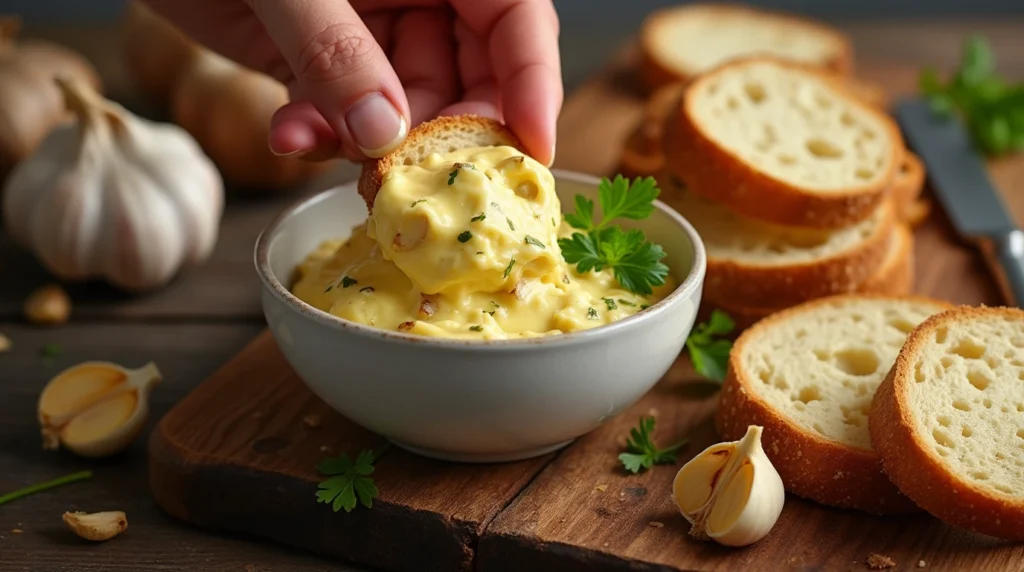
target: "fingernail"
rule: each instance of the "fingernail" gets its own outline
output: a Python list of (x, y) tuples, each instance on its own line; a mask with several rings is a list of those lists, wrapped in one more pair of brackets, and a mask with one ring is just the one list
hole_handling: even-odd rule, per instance
[(365, 155), (372, 158), (380, 158), (395, 148), (405, 139), (407, 132), (406, 120), (382, 93), (371, 93), (358, 100), (349, 110), (345, 117), (348, 128), (356, 144)]

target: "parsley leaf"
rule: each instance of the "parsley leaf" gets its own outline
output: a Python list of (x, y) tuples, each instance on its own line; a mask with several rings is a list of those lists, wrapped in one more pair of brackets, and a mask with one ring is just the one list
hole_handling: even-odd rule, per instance
[(597, 311), (592, 307), (589, 307), (587, 313), (588, 318), (592, 320), (597, 320), (599, 316)]
[(655, 418), (650, 416), (640, 418), (639, 425), (630, 430), (630, 436), (627, 440), (626, 451), (617, 456), (627, 471), (638, 473), (657, 464), (670, 464), (675, 462), (678, 451), (689, 442), (687, 438), (664, 449), (659, 448), (652, 440), (652, 435), (655, 425)]
[(482, 221), (486, 219), (486, 214), (482, 212), (481, 213), (475, 216), (470, 219), (470, 222), (475, 222)]
[(982, 36), (971, 36), (965, 40), (962, 50), (960, 66), (944, 84), (936, 72), (930, 69), (923, 70), (919, 78), (919, 90), (929, 102), (933, 112), (941, 116), (950, 117), (957, 114), (962, 118), (975, 146), (986, 155), (997, 156), (1013, 151), (1024, 150), (1024, 83), (1011, 84), (996, 74), (995, 59), (987, 41)]
[(362, 450), (353, 462), (345, 452), (336, 457), (323, 458), (316, 466), (316, 471), (329, 478), (318, 484), (317, 503), (331, 504), (335, 513), (343, 509), (349, 513), (359, 504), (371, 509), (373, 499), (378, 497), (378, 491), (371, 476), (375, 470), (374, 463), (384, 452), (389, 445), (385, 445), (379, 452), (368, 450)]
[(605, 297), (607, 298), (602, 298), (606, 305), (607, 309), (609, 311), (617, 309), (617, 305), (614, 299)]
[(647, 295), (653, 293), (653, 287), (664, 284), (669, 268), (659, 261), (666, 255), (661, 247), (647, 241), (643, 233), (636, 229), (625, 231), (609, 223), (615, 218), (644, 219), (654, 211), (653, 201), (660, 193), (652, 177), (638, 178), (631, 183), (620, 175), (612, 181), (603, 178), (599, 186), (599, 195), (603, 216), (601, 223), (594, 223), (594, 202), (578, 194), (575, 198), (576, 213), (565, 214), (565, 220), (573, 227), (584, 232), (575, 232), (568, 238), (560, 238), (558, 243), (566, 262), (576, 265), (577, 272), (600, 271), (607, 267), (612, 269), (617, 280), (622, 287), (632, 292)]
[(463, 232), (458, 235), (457, 239), (460, 243), (464, 243), (470, 240), (473, 236), (471, 232), (467, 230)]
[(715, 308), (712, 313), (709, 321), (696, 326), (688, 337), (685, 344), (696, 371), (701, 375), (718, 382), (722, 382), (725, 378), (732, 342), (727, 339), (714, 339), (714, 336), (728, 335), (735, 328), (735, 322), (725, 313)]

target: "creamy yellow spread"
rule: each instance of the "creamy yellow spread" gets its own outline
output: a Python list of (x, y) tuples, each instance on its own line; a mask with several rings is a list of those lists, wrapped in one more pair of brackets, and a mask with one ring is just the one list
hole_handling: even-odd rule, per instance
[(462, 149), (445, 155), (433, 154), (417, 165), (396, 166), (385, 176), (367, 223), (355, 228), (350, 239), (325, 241), (299, 265), (293, 294), (310, 305), (344, 319), (388, 330), (398, 330), (430, 337), (492, 339), (531, 337), (585, 330), (624, 318), (665, 297), (674, 287), (669, 279), (650, 296), (637, 295), (621, 288), (610, 269), (580, 274), (563, 260), (556, 239), (571, 236), (573, 229), (563, 222), (553, 177), (548, 169), (510, 146)]

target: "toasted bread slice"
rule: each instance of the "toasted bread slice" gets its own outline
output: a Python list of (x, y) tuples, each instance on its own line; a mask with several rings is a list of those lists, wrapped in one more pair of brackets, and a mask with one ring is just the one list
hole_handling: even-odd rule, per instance
[(663, 177), (661, 199), (674, 208), (693, 224), (703, 239), (707, 253), (705, 292), (712, 293), (720, 300), (729, 300), (746, 307), (781, 308), (825, 296), (852, 292), (881, 267), (895, 229), (893, 208), (888, 201), (883, 202), (869, 219), (845, 228), (832, 230), (780, 226), (745, 217), (685, 189), (681, 191)]
[(904, 150), (903, 159), (892, 187), (891, 194), (898, 217), (914, 227), (925, 219), (929, 211), (927, 201), (920, 198), (924, 186), (925, 176), (925, 169), (919, 158), (909, 150)]
[(958, 307), (931, 318), (912, 331), (893, 367), (875, 395), (870, 414), (870, 440), (881, 457), (884, 470), (900, 490), (927, 511), (950, 524), (1005, 539), (1024, 540), (1024, 338), (1024, 311), (1019, 309)]
[(862, 102), (866, 104), (883, 110), (888, 108), (890, 104), (888, 94), (882, 86), (876, 83), (856, 77), (845, 78), (845, 88), (855, 97)]
[(763, 447), (790, 492), (829, 505), (882, 514), (916, 512), (920, 510), (885, 477), (878, 454), (872, 449), (867, 420), (873, 394), (895, 360), (909, 332), (928, 317), (949, 307), (947, 303), (923, 298), (878, 297), (857, 294), (822, 299), (781, 311), (755, 324), (738, 338), (730, 353), (728, 369), (715, 418), (716, 427), (724, 440), (739, 439), (749, 424), (764, 426)]
[(421, 124), (410, 131), (405, 141), (394, 151), (377, 160), (364, 163), (358, 185), (358, 190), (370, 210), (384, 176), (393, 166), (418, 164), (432, 153), (442, 154), (465, 148), (505, 145), (520, 148), (519, 140), (501, 123), (493, 119), (472, 115), (439, 117)]
[(637, 125), (627, 138), (620, 155), (618, 174), (629, 177), (654, 176), (662, 171), (664, 164), (662, 149), (662, 131), (666, 117), (678, 103), (682, 89), (681, 84), (668, 84), (655, 91), (649, 98), (645, 105), (643, 114)]
[[(882, 263), (877, 271), (855, 289), (856, 293), (890, 296), (907, 296), (912, 292), (914, 276), (913, 235), (905, 225), (898, 224)], [(737, 324), (737, 330), (746, 329), (758, 321), (770, 315), (786, 309), (785, 307), (763, 308), (751, 307), (735, 303), (727, 298), (719, 299), (716, 292), (705, 289), (702, 305), (702, 317), (707, 318), (711, 309), (718, 308), (729, 314)]]
[(744, 215), (778, 224), (817, 228), (841, 228), (867, 219), (885, 197), (896, 175), (904, 147), (899, 131), (891, 118), (851, 96), (825, 76), (790, 63), (765, 59), (754, 59), (728, 63), (693, 82), (685, 89), (681, 105), (667, 120), (663, 137), (666, 166), (699, 194), (715, 200)]
[(756, 55), (768, 55), (800, 62), (847, 75), (852, 67), (853, 51), (850, 41), (835, 28), (783, 13), (760, 10), (738, 4), (691, 4), (663, 9), (652, 13), (643, 24), (640, 38), (642, 57), (641, 72), (647, 86), (652, 89), (668, 83), (691, 80), (700, 74), (729, 60)]

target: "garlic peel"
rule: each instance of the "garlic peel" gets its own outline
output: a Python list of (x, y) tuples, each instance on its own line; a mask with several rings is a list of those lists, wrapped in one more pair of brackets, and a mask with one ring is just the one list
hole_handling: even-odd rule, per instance
[(744, 546), (756, 542), (767, 535), (778, 519), (784, 505), (785, 493), (781, 478), (762, 449), (761, 442), (762, 427), (751, 425), (740, 441), (716, 444), (707, 448), (682, 467), (673, 481), (673, 496), (682, 514), (691, 524), (690, 536), (702, 540), (712, 540), (727, 546)]
[(78, 121), (55, 128), (30, 158), (19, 164), (5, 184), (3, 200), (4, 223), (16, 242), (31, 249), (50, 272), (66, 280), (102, 278), (128, 291), (147, 291), (167, 284), (180, 269), (206, 260), (216, 242), (223, 205), (223, 187), (217, 171), (192, 138), (177, 126), (150, 122), (137, 117), (78, 82), (57, 79), (67, 104)]
[(61, 446), (81, 456), (100, 457), (116, 453), (129, 445), (142, 429), (149, 412), (148, 397), (152, 388), (161, 381), (161, 375), (155, 364), (150, 363), (133, 371), (109, 362), (85, 362), (65, 370), (52, 379), (43, 390), (38, 403), (38, 415), (45, 449), (55, 449)]
[(82, 538), (94, 541), (104, 541), (112, 538), (127, 530), (127, 521), (125, 513), (121, 511), (105, 511), (95, 513), (73, 512), (65, 512), (62, 518), (72, 531)]

